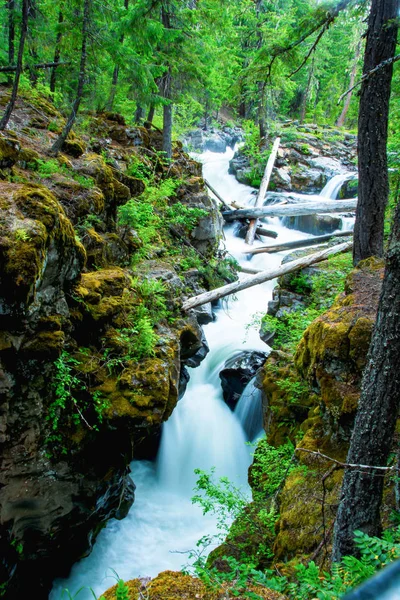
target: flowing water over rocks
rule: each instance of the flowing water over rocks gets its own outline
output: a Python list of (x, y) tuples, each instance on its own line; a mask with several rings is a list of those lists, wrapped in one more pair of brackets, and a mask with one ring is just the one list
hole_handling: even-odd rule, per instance
[[(216, 309), (216, 320), (206, 325), (204, 329), (210, 351), (199, 367), (190, 370), (190, 380), (186, 392), (168, 421), (164, 424), (161, 445), (156, 462), (136, 461), (132, 464), (132, 476), (136, 486), (136, 500), (127, 517), (122, 521), (112, 520), (99, 535), (91, 555), (75, 565), (68, 579), (56, 581), (49, 600), (59, 600), (62, 589), (67, 588), (73, 596), (83, 586), (91, 587), (97, 595), (113, 585), (113, 569), (125, 580), (137, 577), (152, 577), (167, 569), (178, 570), (189, 561), (187, 552), (195, 548), (196, 541), (205, 534), (216, 533), (215, 518), (208, 516), (204, 517), (200, 508), (192, 505), (191, 498), (196, 477), (193, 472), (194, 468), (209, 469), (215, 465), (217, 474), (226, 476), (235, 483), (247, 488), (247, 469), (251, 461), (251, 451), (245, 442), (258, 436), (262, 431), (262, 410), (260, 393), (254, 386), (253, 379), (247, 384), (234, 414), (223, 400), (219, 374), (227, 360), (243, 350), (267, 352), (269, 348), (260, 338), (256, 327), (248, 327), (257, 316), (266, 313), (275, 283), (271, 281), (262, 285), (242, 291), (236, 299), (231, 297)], [(254, 199), (252, 188), (239, 183), (228, 172), (229, 161), (235, 152), (228, 148), (225, 154), (218, 154), (207, 151), (199, 157), (204, 165), (204, 175), (228, 202), (236, 201), (246, 205)], [(234, 225), (226, 227), (223, 243), (231, 254), (244, 266), (250, 264), (243, 253), (246, 248), (244, 240), (234, 236)], [(267, 221), (269, 226), (278, 232), (278, 242), (305, 238), (305, 234), (285, 227), (275, 218)], [(262, 269), (278, 266), (285, 252), (271, 255), (255, 255), (251, 261), (251, 268)], [(88, 589), (80, 592), (78, 600), (88, 600), (94, 597)]]

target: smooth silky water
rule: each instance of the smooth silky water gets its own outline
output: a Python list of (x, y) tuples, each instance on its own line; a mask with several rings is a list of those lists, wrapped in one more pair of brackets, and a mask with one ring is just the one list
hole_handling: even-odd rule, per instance
[[(134, 461), (131, 465), (133, 481), (136, 485), (135, 501), (127, 517), (123, 521), (111, 520), (99, 534), (91, 554), (73, 566), (69, 578), (55, 581), (49, 600), (59, 600), (63, 589), (68, 589), (73, 597), (81, 587), (86, 587), (78, 594), (78, 600), (94, 600), (89, 588), (98, 596), (115, 583), (115, 572), (124, 580), (140, 577), (153, 577), (163, 570), (180, 570), (189, 561), (188, 552), (195, 549), (197, 540), (207, 533), (211, 535), (217, 532), (215, 517), (203, 516), (201, 508), (190, 503), (196, 478), (194, 468), (206, 470), (215, 467), (217, 475), (225, 476), (248, 492), (247, 471), (251, 461), (251, 448), (245, 443), (262, 435), (262, 420), (261, 397), (252, 380), (246, 388), (233, 414), (223, 401), (219, 373), (227, 359), (239, 351), (246, 350), (270, 351), (258, 336), (258, 327), (251, 326), (261, 314), (265, 314), (276, 281), (271, 281), (238, 293), (237, 298), (224, 299), (216, 312), (216, 320), (203, 328), (211, 351), (197, 369), (190, 369), (190, 380), (184, 397), (180, 400), (171, 417), (163, 426), (161, 444), (156, 462)], [(207, 152), (196, 156), (203, 164), (203, 175), (228, 202), (235, 201), (241, 204), (253, 204), (255, 190), (238, 182), (227, 170), (234, 151), (229, 148), (225, 154)], [(244, 252), (247, 248), (243, 239), (235, 237), (232, 225), (225, 228), (225, 238), (221, 244), (240, 264), (257, 269), (271, 268), (280, 265), (284, 253), (255, 255), (249, 262)], [(278, 234), (277, 243), (313, 236), (282, 226), (278, 218), (265, 220)], [(254, 246), (268, 244), (272, 240), (255, 241)]]

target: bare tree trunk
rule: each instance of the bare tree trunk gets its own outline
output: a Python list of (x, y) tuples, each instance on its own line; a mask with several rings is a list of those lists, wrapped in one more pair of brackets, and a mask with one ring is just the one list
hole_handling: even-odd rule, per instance
[[(63, 11), (63, 7), (62, 5), (59, 12), (58, 21), (58, 29), (56, 39), (55, 49), (54, 56), (54, 63), (59, 63), (60, 59), (61, 52), (62, 32), (61, 28), (64, 20)], [(55, 64), (52, 68), (50, 79), (50, 91), (54, 93), (56, 86), (56, 75), (57, 67)]]
[(65, 126), (61, 134), (56, 140), (50, 150), (51, 154), (57, 154), (61, 149), (76, 120), (83, 94), (86, 74), (87, 48), (87, 44), (91, 4), (91, 0), (84, 0), (82, 27), (82, 39), (81, 52), (80, 67), (78, 79), (78, 84), (76, 97), (69, 117)]
[(258, 208), (254, 207), (250, 207), (242, 209), (222, 212), (225, 221), (230, 221), (244, 219), (253, 219), (266, 217), (287, 216), (299, 216), (311, 214), (315, 214), (335, 212), (342, 213), (356, 209), (357, 204), (357, 200), (345, 200), (337, 201), (327, 200), (323, 202), (308, 202), (295, 204), (262, 206)]
[(298, 259), (285, 264), (277, 268), (259, 272), (255, 275), (226, 285), (221, 287), (188, 299), (183, 303), (182, 307), (185, 311), (219, 299), (248, 288), (265, 282), (280, 276), (303, 268), (322, 261), (329, 257), (339, 253), (348, 251), (352, 246), (352, 242), (347, 242)]
[[(264, 200), (268, 187), (270, 179), (276, 158), (280, 142), (279, 136), (275, 141), (270, 155), (266, 165), (264, 175), (261, 182), (258, 194), (256, 200), (255, 204), (255, 208), (261, 205)], [(245, 240), (246, 244), (252, 245), (255, 237), (257, 225), (257, 218), (251, 219), (249, 225)]]
[[(400, 354), (400, 205), (398, 203), (393, 223), (391, 239), (387, 256), (385, 272), (376, 322), (369, 351), (367, 365), (364, 372), (360, 399), (347, 459), (347, 463), (353, 463), (385, 467), (391, 451), (400, 402), (400, 372), (398, 358)], [(377, 471), (345, 470), (341, 499), (335, 523), (333, 551), (333, 561), (339, 561), (343, 555), (355, 554), (354, 539), (354, 530), (360, 530), (372, 536), (379, 535), (381, 530), (380, 515), (384, 479)]]
[[(383, 256), (384, 215), (389, 191), (386, 148), (387, 140), (389, 105), (393, 65), (391, 64), (385, 68), (380, 70), (372, 77), (367, 78), (362, 82), (359, 112), (358, 131), (358, 162), (359, 168), (358, 205), (356, 214), (353, 261), (356, 266), (360, 260), (373, 256)], [(394, 56), (396, 47), (400, 0), (372, 0), (369, 19), (363, 71), (364, 75), (382, 62)]]
[(16, 70), (10, 101), (7, 106), (0, 122), (0, 130), (4, 130), (9, 120), (14, 107), (17, 96), (20, 77), (22, 72), (22, 67), (23, 55), (26, 37), (27, 36), (29, 12), (30, 8), (30, 0), (22, 0), (22, 13), (21, 32), (18, 51)]
[[(358, 62), (360, 56), (362, 43), (360, 39), (357, 45), (354, 59), (354, 63), (352, 69), (350, 77), (349, 88), (352, 88), (354, 85)], [(351, 101), (352, 97), (352, 91), (346, 95), (346, 99), (341, 113), (336, 123), (336, 127), (343, 127)]]

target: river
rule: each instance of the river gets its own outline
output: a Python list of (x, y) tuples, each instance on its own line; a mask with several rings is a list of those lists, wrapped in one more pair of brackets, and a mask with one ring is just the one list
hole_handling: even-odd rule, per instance
[[(223, 401), (219, 373), (227, 359), (239, 351), (248, 350), (268, 351), (268, 347), (259, 339), (258, 328), (252, 325), (261, 314), (265, 314), (276, 282), (272, 281), (240, 292), (237, 297), (224, 300), (216, 312), (216, 320), (204, 327), (210, 352), (198, 368), (190, 370), (190, 380), (184, 397), (180, 400), (171, 417), (163, 426), (161, 443), (156, 462), (134, 461), (131, 465), (133, 479), (136, 485), (136, 499), (127, 517), (121, 521), (111, 520), (99, 535), (90, 556), (75, 564), (68, 579), (56, 580), (49, 600), (60, 600), (63, 589), (68, 589), (73, 598), (81, 587), (77, 600), (94, 600), (89, 588), (98, 596), (116, 582), (116, 575), (125, 580), (141, 577), (153, 577), (163, 570), (179, 570), (189, 561), (188, 552), (195, 548), (197, 540), (206, 534), (216, 533), (216, 522), (213, 516), (203, 516), (200, 508), (190, 502), (196, 478), (193, 471), (196, 467), (205, 470), (215, 467), (218, 475), (226, 476), (247, 493), (247, 470), (251, 460), (251, 448), (245, 443), (262, 432), (260, 397), (251, 382), (247, 387), (234, 414)], [(253, 189), (239, 183), (227, 171), (234, 151), (229, 148), (225, 154), (206, 152), (198, 157), (203, 164), (203, 175), (225, 199), (247, 205), (254, 201)], [(234, 224), (224, 228), (225, 238), (223, 244), (231, 255), (243, 266), (250, 264), (243, 253), (246, 248), (244, 240), (234, 235)], [(277, 218), (267, 219), (268, 226), (278, 232), (278, 243), (312, 236), (283, 226)], [(259, 270), (280, 265), (285, 252), (274, 254), (258, 254), (251, 259), (251, 267)], [(348, 220), (342, 224), (347, 229), (349, 225)], [(255, 246), (265, 244), (256, 240)], [(337, 180), (333, 192), (337, 193)]]

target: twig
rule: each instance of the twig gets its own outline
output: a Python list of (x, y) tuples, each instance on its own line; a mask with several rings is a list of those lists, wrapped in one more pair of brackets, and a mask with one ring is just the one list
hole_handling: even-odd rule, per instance
[(394, 465), (390, 467), (376, 466), (367, 465), (350, 463), (345, 463), (337, 460), (324, 454), (319, 451), (313, 451), (308, 449), (302, 448), (296, 448), (294, 452), (299, 452), (299, 451), (308, 453), (330, 461), (344, 468), (356, 469), (369, 470), (378, 470), (384, 472), (391, 472), (395, 471), (398, 472), (400, 471), (400, 467)]
[(350, 93), (357, 87), (378, 71), (383, 68), (385, 68), (396, 62), (400, 60), (400, 54), (397, 55), (384, 61), (383, 61), (367, 73), (362, 76), (360, 80), (356, 82), (356, 83), (340, 96), (337, 103), (338, 105), (344, 98), (344, 97)]

